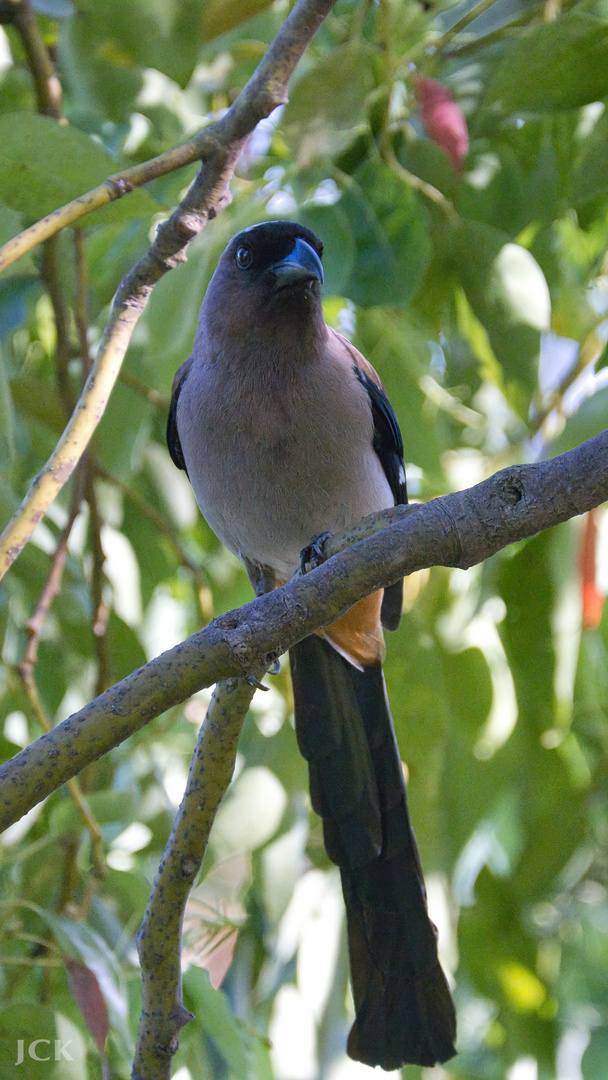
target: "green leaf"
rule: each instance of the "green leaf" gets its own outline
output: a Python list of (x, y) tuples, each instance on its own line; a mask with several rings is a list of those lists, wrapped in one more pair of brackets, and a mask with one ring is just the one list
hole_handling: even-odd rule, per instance
[(232, 784), (217, 813), (212, 830), (210, 843), (214, 851), (223, 856), (243, 851), (252, 851), (266, 843), (277, 831), (287, 804), (287, 798), (284, 788), (274, 773), (264, 765), (244, 770)]
[(400, 131), (395, 138), (394, 149), (399, 161), (405, 168), (416, 176), (429, 183), (451, 198), (460, 187), (459, 178), (444, 151), (434, 142), (429, 138), (415, 138), (408, 132), (407, 137)]
[(583, 442), (605, 430), (608, 425), (608, 387), (605, 386), (583, 401), (577, 411), (569, 417), (562, 433), (551, 445), (551, 456), (556, 455), (574, 448)]
[(455, 251), (458, 260), (460, 277), (473, 312), (486, 329), (493, 352), (504, 368), (505, 381), (512, 405), (527, 416), (530, 395), (536, 387), (541, 329), (548, 329), (550, 312), (550, 296), (544, 276), (534, 258), (526, 249), (509, 241), (500, 231), (478, 223), (467, 221), (458, 236)]
[[(32, 1002), (9, 1004), (0, 1011), (0, 1058), (3, 1080), (48, 1080), (54, 1070), (54, 1041), (57, 1036), (55, 1016), (52, 1010)], [(18, 1042), (23, 1039), (23, 1061), (18, 1065)], [(33, 1047), (33, 1057), (30, 1051), (35, 1040), (44, 1040)]]
[[(0, 114), (0, 144), (3, 148), (0, 163), (0, 196), (7, 205), (31, 218), (40, 218), (103, 182), (108, 176), (119, 171), (119, 165), (102, 146), (74, 127), (59, 124), (48, 117), (22, 113)], [(92, 220), (121, 220), (157, 210), (157, 205), (147, 192), (139, 190), (98, 212)]]
[(124, 678), (133, 671), (146, 663), (147, 658), (142, 645), (135, 631), (112, 610), (110, 614), (107, 632), (107, 639), (109, 648), (110, 668), (112, 681), (116, 682)]
[(14, 434), (15, 420), (13, 403), (9, 388), (8, 375), (3, 351), (0, 344), (0, 448), (3, 452), (2, 457), (5, 461), (6, 458), (13, 459), (15, 455), (15, 438)]
[(22, 747), (11, 742), (2, 735), (0, 738), (0, 762), (3, 763), (9, 760), (21, 751)]
[(606, 123), (602, 123), (594, 133), (594, 137), (583, 156), (573, 178), (572, 185), (573, 194), (577, 205), (581, 206), (590, 200), (608, 193), (608, 132)]
[(196, 1015), (198, 1025), (212, 1041), (236, 1080), (247, 1080), (252, 1074), (252, 1039), (250, 1033), (230, 1011), (224, 994), (212, 987), (206, 970), (193, 966), (184, 975), (184, 1004)]
[(405, 314), (379, 307), (358, 310), (354, 343), (378, 371), (400, 424), (403, 436), (405, 461), (414, 463), (431, 476), (438, 474), (438, 463), (441, 447), (441, 425), (425, 406), (426, 398), (419, 384), (421, 375), (427, 368), (430, 357), (430, 349), (427, 337), (416, 330)]
[(285, 128), (310, 131), (320, 127), (339, 131), (352, 129), (365, 118), (365, 107), (367, 98), (375, 85), (371, 51), (359, 42), (351, 41), (323, 58), (299, 76), (292, 89), (284, 120)]
[(344, 290), (346, 295), (362, 307), (389, 304), (404, 308), (410, 302), (421, 283), (431, 252), (427, 226), (427, 215), (417, 196), (407, 184), (380, 160), (370, 160), (357, 170), (344, 188), (339, 205), (348, 220), (355, 246), (356, 255), (353, 268)]
[(209, 42), (224, 33), (231, 30), (262, 12), (272, 5), (275, 0), (206, 0), (202, 16), (202, 31), (205, 42)]
[(101, 936), (93, 931), (86, 925), (69, 918), (56, 915), (38, 908), (39, 916), (49, 927), (64, 957), (77, 960), (85, 964), (95, 973), (110, 1012), (113, 1027), (117, 1029), (128, 1043), (130, 1037), (126, 1024), (128, 1010), (126, 994), (121, 972), (116, 956)]
[(590, 1042), (583, 1055), (582, 1064), (582, 1073), (584, 1080), (604, 1080), (608, 1072), (608, 1029), (605, 1025), (592, 1031)]
[[(76, 16), (68, 21), (68, 27), (77, 46), (78, 75), (110, 104), (117, 89), (115, 80), (123, 81), (123, 92), (131, 82), (132, 92), (141, 82), (141, 73), (136, 68), (155, 68), (184, 87), (193, 71), (199, 49), (203, 43), (202, 17), (205, 6), (202, 0), (164, 0), (152, 3), (148, 0), (131, 0), (126, 4), (120, 0), (78, 0)], [(109, 80), (104, 88), (100, 77), (105, 67)], [(86, 60), (83, 50), (88, 47), (89, 54)], [(124, 106), (126, 102), (119, 86)]]
[[(25, 226), (21, 215), (5, 203), (0, 202), (0, 246), (2, 246), (22, 231)], [(36, 267), (36, 262), (32, 252), (29, 252), (3, 271), (3, 283), (6, 287), (8, 277), (18, 275), (22, 278), (25, 273), (30, 274)], [(25, 283), (21, 281), (22, 288)]]
[[(51, 1080), (81, 1080), (86, 1073), (88, 1052), (87, 1041), (83, 1032), (63, 1014), (56, 1009), (55, 1017), (59, 1042), (57, 1052), (59, 1059), (56, 1065)], [(55, 1046), (53, 1046), (53, 1057), (55, 1057)]]
[[(86, 800), (95, 818), (101, 826), (116, 823), (122, 826), (125, 820), (131, 820), (135, 813), (134, 797), (130, 794), (120, 791), (99, 791), (87, 795)], [(74, 830), (81, 830), (85, 828), (82, 817), (72, 799), (66, 797), (54, 806), (49, 817), (49, 831), (56, 835), (63, 835)]]
[(484, 103), (507, 113), (519, 110), (526, 112), (571, 109), (602, 99), (608, 94), (608, 22), (576, 9), (542, 25), (525, 29), (505, 53), (493, 76)]
[(323, 263), (324, 269), (324, 294), (328, 296), (336, 295), (341, 296), (345, 294), (349, 279), (353, 271), (356, 255), (356, 247), (349, 220), (340, 202), (330, 206), (304, 205), (299, 215), (299, 221), (318, 235), (324, 243)]

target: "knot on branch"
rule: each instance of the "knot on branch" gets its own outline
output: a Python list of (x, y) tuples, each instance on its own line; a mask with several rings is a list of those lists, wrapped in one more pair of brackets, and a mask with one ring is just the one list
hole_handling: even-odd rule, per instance
[(185, 244), (198, 235), (204, 226), (206, 222), (208, 215), (204, 213), (191, 210), (174, 215), (170, 220), (176, 237)]
[(189, 880), (193, 879), (196, 875), (200, 864), (197, 860), (191, 857), (187, 857), (182, 860), (181, 867), (182, 876)]
[(110, 177), (105, 181), (110, 190), (112, 199), (114, 201), (133, 191), (135, 185), (127, 178), (120, 176)]
[(268, 85), (265, 98), (261, 106), (264, 112), (265, 116), (269, 116), (279, 106), (287, 104), (288, 100), (288, 95), (285, 83), (280, 79), (276, 79), (271, 81)]
[(189, 1022), (194, 1019), (194, 1014), (187, 1010), (184, 1006), (180, 1004), (172, 1011), (170, 1018), (178, 1031)]
[(510, 472), (500, 478), (497, 484), (497, 492), (503, 502), (509, 506), (514, 506), (525, 499), (525, 485), (520, 472)]

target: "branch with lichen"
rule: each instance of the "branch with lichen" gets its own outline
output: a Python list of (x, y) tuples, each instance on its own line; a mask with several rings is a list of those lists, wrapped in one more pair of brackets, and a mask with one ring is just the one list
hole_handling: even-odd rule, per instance
[[(120, 283), (95, 361), (75, 409), (53, 453), (35, 478), (19, 508), (0, 536), (0, 579), (4, 575), (30, 538), (33, 531), (76, 466), (103, 414), (117, 377), (134, 328), (157, 281), (185, 258), (189, 242), (200, 233), (207, 221), (231, 201), (228, 186), (245, 141), (259, 122), (287, 100), (287, 85), (298, 61), (336, 0), (298, 0), (254, 74), (222, 118), (203, 129), (190, 142), (191, 152), (182, 147), (170, 152), (174, 168), (193, 160), (202, 160), (201, 168), (183, 200), (171, 217), (159, 226), (155, 239), (149, 250)], [(54, 228), (39, 235), (36, 243), (58, 230)], [(69, 216), (60, 227), (74, 222), (80, 215)], [(114, 188), (118, 183), (116, 178), (109, 178)]]
[(185, 792), (157, 872), (137, 942), (142, 974), (142, 1011), (132, 1076), (134, 1080), (168, 1080), (180, 1030), (193, 1016), (183, 1006), (181, 972), (181, 943), (183, 919), (187, 901), (201, 866), (215, 814), (233, 775), (239, 736), (243, 720), (255, 691), (255, 686), (242, 680), (233, 679), (216, 685), (192, 758)]
[(443, 496), (416, 507), (395, 507), (384, 511), (329, 542), (326, 551), (329, 560), (305, 576), (216, 619), (201, 631), (137, 670), (0, 767), (0, 830), (9, 826), (43, 798), (164, 711), (219, 680), (246, 675), (264, 669), (299, 640), (329, 624), (366, 595), (420, 569), (437, 565), (468, 568), (488, 558), (506, 546), (579, 515), (608, 500), (608, 430), (571, 451), (547, 462), (509, 467), (473, 488)]

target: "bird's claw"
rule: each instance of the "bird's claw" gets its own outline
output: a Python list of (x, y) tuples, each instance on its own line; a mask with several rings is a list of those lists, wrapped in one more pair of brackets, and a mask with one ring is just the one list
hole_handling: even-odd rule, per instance
[[(262, 683), (253, 673), (244, 678), (245, 683), (262, 691), (269, 691), (270, 687)], [(280, 661), (277, 657), (268, 669), (267, 674), (274, 675), (278, 675), (281, 669)]]
[(305, 574), (311, 570), (321, 565), (325, 560), (324, 545), (332, 535), (330, 531), (325, 533), (314, 536), (309, 545), (302, 549), (300, 556), (300, 565), (301, 573)]
[(268, 691), (270, 688), (262, 683), (255, 675), (252, 674), (244, 678), (245, 683), (262, 691)]

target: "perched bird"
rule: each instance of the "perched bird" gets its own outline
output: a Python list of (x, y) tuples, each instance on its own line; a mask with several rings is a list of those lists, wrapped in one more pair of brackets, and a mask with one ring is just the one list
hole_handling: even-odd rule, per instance
[[(407, 501), (402, 442), (398, 424), (375, 370), (347, 339), (324, 323), (321, 300), (323, 244), (310, 230), (288, 221), (269, 221), (236, 234), (224, 251), (204, 297), (192, 356), (183, 363), (175, 377), (167, 431), (169, 450), (176, 465), (187, 472), (203, 515), (222, 542), (243, 561), (257, 595), (284, 584), (300, 565), (301, 553), (316, 535), (347, 528), (369, 513)], [(312, 806), (322, 816), (327, 854), (340, 869), (347, 919), (351, 973), (356, 1016), (347, 1044), (351, 1058), (392, 1070), (406, 1063), (430, 1066), (454, 1056), (455, 1014), (448, 986), (438, 960), (435, 928), (429, 919), (421, 865), (407, 810), (404, 778), (383, 679), (383, 626), (396, 630), (401, 612), (401, 582), (360, 601), (336, 622), (290, 649), (297, 740), (309, 766)]]

